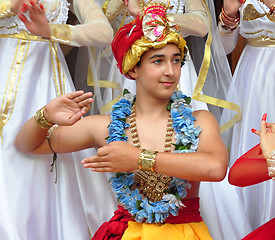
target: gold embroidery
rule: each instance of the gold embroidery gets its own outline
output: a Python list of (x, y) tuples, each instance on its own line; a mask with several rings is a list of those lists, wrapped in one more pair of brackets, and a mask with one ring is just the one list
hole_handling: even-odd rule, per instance
[(13, 112), (14, 107), (17, 95), (18, 88), (21, 78), (22, 73), (28, 52), (30, 44), (29, 41), (21, 40), (18, 43), (13, 61), (9, 74), (7, 81), (6, 86), (5, 92), (3, 97), (2, 102), (0, 113), (0, 132), (1, 140), (3, 140), (3, 129), (5, 125), (9, 120)]
[(259, 38), (252, 39), (250, 38), (245, 40), (247, 40), (247, 44), (251, 46), (258, 47), (275, 47), (275, 39), (272, 39), (268, 37), (257, 37)]
[(249, 21), (257, 19), (265, 16), (266, 14), (267, 13), (262, 14), (258, 12), (252, 4), (248, 4), (243, 11), (243, 20), (245, 21)]
[(0, 19), (6, 18), (16, 15), (15, 13), (11, 12), (11, 2), (9, 1), (1, 1), (0, 6)]
[(30, 34), (25, 31), (22, 31), (22, 32), (14, 34), (0, 34), (0, 38), (14, 38), (19, 39), (32, 41), (36, 41), (49, 42), (49, 39), (44, 39), (40, 37)]
[[(0, 111), (0, 136), (3, 141), (3, 129), (11, 117), (13, 112), (14, 107), (17, 95), (18, 88), (21, 78), (22, 73), (31, 42), (27, 40), (19, 39), (12, 65), (8, 77)], [(51, 54), (51, 59), (53, 72), (57, 94), (60, 95), (65, 93), (65, 75), (64, 71), (62, 71), (60, 62), (57, 53), (57, 45), (54, 43), (49, 43), (49, 46)], [(33, 38), (40, 41), (37, 37), (27, 34), (16, 34), (12, 37), (19, 36), (22, 38), (25, 36), (28, 38)], [(3, 36), (9, 36), (8, 34)]]
[[(58, 49), (56, 44), (54, 43), (49, 43), (50, 50), (51, 54), (51, 59), (53, 72), (57, 95), (61, 95), (65, 93), (65, 75), (61, 68), (61, 65), (58, 56)], [(62, 77), (61, 75), (62, 73)]]
[[(275, 22), (275, 16), (273, 14), (271, 15), (270, 16), (269, 12), (261, 13), (260, 14), (252, 4), (248, 4), (243, 11), (243, 20), (245, 21), (249, 21), (253, 20), (266, 16), (270, 21)], [(261, 0), (259, 1), (263, 2)]]
[(70, 26), (63, 24), (50, 24), (51, 37), (51, 41), (55, 42), (59, 42), (65, 44), (70, 44), (70, 43), (72, 39), (72, 32)]

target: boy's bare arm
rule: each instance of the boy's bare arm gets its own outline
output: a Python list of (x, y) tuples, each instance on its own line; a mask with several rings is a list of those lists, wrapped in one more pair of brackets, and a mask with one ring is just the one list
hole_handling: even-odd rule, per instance
[[(177, 177), (194, 181), (219, 181), (224, 178), (227, 170), (228, 162), (228, 154), (226, 148), (221, 140), (219, 128), (217, 121), (211, 113), (206, 111), (197, 111), (193, 114), (197, 118), (196, 125), (202, 129), (200, 135), (200, 141), (197, 152), (193, 153), (158, 153), (156, 159), (155, 170), (161, 173)], [(127, 143), (118, 142), (114, 142), (99, 150), (97, 155), (84, 160), (82, 162), (86, 168), (92, 168), (93, 171), (104, 172), (112, 172), (129, 171), (138, 169), (138, 161), (140, 150)]]
[[(86, 118), (81, 118), (89, 109), (92, 102), (91, 93), (85, 93), (81, 90), (76, 92), (60, 96), (49, 103), (44, 110), (44, 115), (47, 120), (52, 123), (58, 124), (60, 127), (54, 131), (50, 139), (52, 149), (56, 152), (71, 152), (90, 147), (96, 144), (97, 138), (91, 138), (91, 132), (97, 132), (100, 127), (105, 122), (95, 116), (94, 119)], [(18, 149), (24, 152), (28, 152), (40, 154), (45, 153), (51, 153), (52, 151), (49, 146), (46, 136), (48, 129), (44, 129), (37, 125), (34, 117), (27, 122), (25, 124), (19, 132), (15, 140), (15, 144)], [(108, 121), (108, 116), (103, 116)]]
[(207, 111), (201, 110), (202, 111), (197, 111), (193, 114), (197, 119), (195, 125), (200, 127), (202, 130), (199, 137), (200, 141), (198, 147), (197, 152), (193, 153), (185, 153), (187, 154), (178, 153), (170, 154), (162, 153), (158, 154), (156, 161), (156, 170), (165, 174), (194, 181), (221, 181), (225, 177), (227, 169), (228, 163), (228, 154), (226, 148), (221, 139), (219, 127), (217, 121), (211, 113)]

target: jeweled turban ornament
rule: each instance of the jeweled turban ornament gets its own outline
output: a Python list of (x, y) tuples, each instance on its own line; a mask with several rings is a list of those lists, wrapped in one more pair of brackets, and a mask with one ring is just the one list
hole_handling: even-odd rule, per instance
[(183, 60), (184, 56), (187, 51), (186, 42), (180, 33), (179, 28), (172, 22), (167, 19), (166, 14), (168, 7), (167, 5), (161, 2), (150, 2), (149, 4), (145, 5), (142, 16), (137, 16), (133, 21), (119, 29), (114, 38), (112, 45), (112, 49), (119, 69), (122, 74), (125, 74), (126, 77), (131, 78), (127, 73), (139, 62), (142, 55), (151, 48), (157, 49), (162, 48), (169, 43), (176, 44), (180, 50), (181, 54), (181, 60)]

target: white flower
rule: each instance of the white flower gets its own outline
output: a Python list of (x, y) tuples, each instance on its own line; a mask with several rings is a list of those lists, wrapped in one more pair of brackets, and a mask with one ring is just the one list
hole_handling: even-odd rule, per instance
[(181, 207), (187, 207), (180, 201), (182, 200), (178, 200), (175, 195), (171, 194), (167, 194), (165, 195), (164, 195), (162, 199), (165, 201), (168, 201), (169, 203), (173, 203), (177, 206), (176, 207), (180, 208)]
[(189, 107), (188, 103), (187, 105), (185, 99), (183, 98), (180, 99), (178, 99), (174, 100), (174, 101), (171, 105), (171, 109), (176, 109), (183, 105), (186, 105), (186, 108), (188, 106)]
[(123, 98), (130, 101), (131, 105), (133, 103), (134, 99), (134, 95), (129, 93), (128, 93), (124, 95)]

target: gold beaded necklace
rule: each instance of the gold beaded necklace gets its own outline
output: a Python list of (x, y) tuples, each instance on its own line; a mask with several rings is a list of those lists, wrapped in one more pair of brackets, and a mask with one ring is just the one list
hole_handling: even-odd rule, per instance
[[(153, 171), (139, 170), (135, 176), (135, 180), (141, 194), (148, 198), (148, 200), (155, 202), (161, 200), (163, 196), (167, 193), (172, 177)], [(132, 107), (132, 112), (129, 117), (130, 121), (130, 128), (132, 137), (133, 145), (138, 148), (140, 148), (140, 143), (136, 123), (136, 118), (135, 103)], [(174, 130), (172, 126), (172, 118), (170, 113), (167, 124), (165, 141), (164, 152), (171, 152), (171, 147), (173, 132)]]

